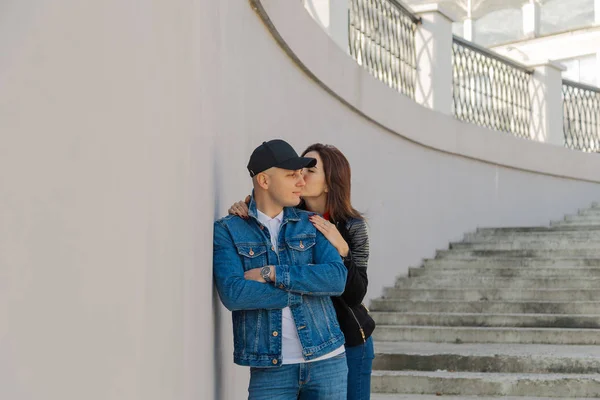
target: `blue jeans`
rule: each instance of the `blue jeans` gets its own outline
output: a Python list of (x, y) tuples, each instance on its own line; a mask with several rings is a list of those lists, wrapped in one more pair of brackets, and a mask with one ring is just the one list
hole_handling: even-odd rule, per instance
[(284, 365), (280, 367), (269, 368), (255, 367), (250, 368), (249, 400), (346, 400), (348, 371), (345, 354), (341, 354), (325, 360), (307, 363)]
[(346, 353), (348, 368), (348, 373), (347, 400), (370, 400), (370, 394), (372, 363), (374, 356), (374, 352), (373, 341), (370, 336), (365, 343), (361, 345), (346, 348)]

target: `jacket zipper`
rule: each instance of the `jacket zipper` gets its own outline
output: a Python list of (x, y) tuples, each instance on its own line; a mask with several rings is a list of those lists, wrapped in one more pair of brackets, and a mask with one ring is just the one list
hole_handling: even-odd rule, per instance
[(347, 305), (348, 310), (349, 310), (356, 322), (358, 326), (364, 343), (366, 342), (366, 339), (364, 331), (361, 325), (355, 315), (352, 309)]
[[(362, 327), (356, 316), (351, 308), (346, 303), (346, 306), (350, 312), (357, 324), (363, 340), (363, 343), (366, 343), (366, 336)], [(335, 224), (339, 231), (340, 227), (340, 223), (338, 222), (335, 223)], [(366, 310), (366, 308), (363, 304), (363, 306)], [(368, 313), (368, 308), (367, 311)]]

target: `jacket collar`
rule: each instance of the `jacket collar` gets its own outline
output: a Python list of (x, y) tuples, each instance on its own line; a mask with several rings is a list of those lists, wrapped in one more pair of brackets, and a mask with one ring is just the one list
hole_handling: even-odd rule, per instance
[[(282, 225), (289, 221), (297, 221), (301, 220), (295, 207), (284, 207), (283, 212), (284, 210)], [(248, 215), (258, 221), (258, 216), (256, 203), (254, 197), (254, 191), (253, 189), (248, 209), (249, 207)]]

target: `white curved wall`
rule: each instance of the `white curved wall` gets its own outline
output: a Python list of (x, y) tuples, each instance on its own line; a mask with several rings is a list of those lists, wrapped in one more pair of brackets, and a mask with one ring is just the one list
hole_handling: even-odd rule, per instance
[[(318, 84), (281, 49), (249, 3), (237, 1), (179, 0), (151, 3), (110, 0), (92, 3), (70, 0), (49, 2), (8, 0), (0, 11), (0, 390), (1, 399), (234, 399), (245, 398), (248, 369), (233, 366), (230, 315), (219, 303), (211, 286), (212, 221), (251, 190), (245, 167), (249, 153), (261, 141), (279, 136), (301, 149), (316, 141), (338, 145), (353, 165), (353, 201), (370, 219), (372, 246), (370, 299), (422, 258), (479, 226), (540, 225), (600, 198), (600, 161), (596, 157), (484, 130), (422, 108), (376, 82), (335, 46), (296, 2), (266, 1), (262, 3), (292, 49), (322, 82)], [(345, 98), (341, 102), (322, 86)]]
[(200, 22), (203, 17), (199, 2), (181, 0), (158, 2), (56, 0), (51, 2), (8, 0), (0, 4), (0, 398), (8, 400), (209, 399), (214, 397), (215, 365), (211, 268), (211, 244), (214, 203), (212, 140), (203, 109), (208, 99), (201, 96), (206, 65), (199, 63), (205, 47), (197, 38), (209, 36)]

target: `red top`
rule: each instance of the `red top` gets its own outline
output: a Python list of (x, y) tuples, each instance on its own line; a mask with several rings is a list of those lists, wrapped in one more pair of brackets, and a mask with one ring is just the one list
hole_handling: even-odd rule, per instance
[(330, 215), (328, 210), (327, 213), (326, 211), (323, 215), (323, 218), (328, 221), (330, 220)]

